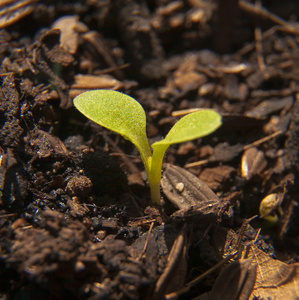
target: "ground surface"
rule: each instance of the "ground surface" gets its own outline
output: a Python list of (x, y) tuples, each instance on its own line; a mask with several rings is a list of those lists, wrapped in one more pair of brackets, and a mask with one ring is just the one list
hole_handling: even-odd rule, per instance
[[(165, 299), (173, 299), (177, 294), (182, 299), (217, 299), (226, 295), (230, 299), (298, 299), (298, 229), (299, 49), (298, 1), (264, 1), (263, 6), (245, 1), (160, 0), (136, 1), (125, 0), (105, 1), (5, 1), (1, 3), (0, 26), (1, 87), (0, 100), (0, 299)], [(223, 126), (209, 137), (170, 147), (164, 162), (184, 167), (201, 180), (217, 194), (213, 218), (205, 217), (205, 197), (196, 200), (200, 211), (191, 218), (188, 213), (171, 215), (178, 209), (167, 200), (167, 190), (163, 192), (164, 206), (152, 206), (143, 167), (137, 150), (121, 137), (89, 121), (73, 107), (72, 99), (84, 91), (100, 88), (120, 90), (137, 99), (144, 108), (147, 118), (147, 132), (151, 143), (163, 138), (185, 110), (196, 108), (212, 108), (223, 116)], [(270, 209), (268, 218), (247, 220), (259, 214), (260, 203), (265, 197)], [(220, 266), (200, 280), (195, 280), (220, 262)]]

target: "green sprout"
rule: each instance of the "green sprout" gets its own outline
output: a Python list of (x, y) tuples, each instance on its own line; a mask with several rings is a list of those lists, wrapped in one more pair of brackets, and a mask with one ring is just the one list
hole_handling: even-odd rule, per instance
[(222, 124), (220, 115), (212, 110), (200, 110), (189, 114), (180, 119), (171, 129), (168, 133), (165, 138), (151, 145), (153, 152), (151, 151), (146, 134), (146, 118), (145, 113), (142, 107), (136, 100), (129, 96), (120, 92), (109, 90), (95, 90), (82, 93), (74, 99), (74, 105), (81, 113), (91, 120), (100, 125), (121, 135), (135, 145), (139, 151), (144, 164), (150, 186), (151, 194), (151, 198), (154, 203), (160, 204), (160, 184), (162, 163), (165, 152), (170, 145), (185, 142), (205, 136), (215, 131)]

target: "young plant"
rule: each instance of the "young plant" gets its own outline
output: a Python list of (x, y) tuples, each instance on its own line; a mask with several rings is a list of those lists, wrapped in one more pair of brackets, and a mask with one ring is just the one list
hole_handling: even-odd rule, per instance
[(212, 110), (202, 110), (188, 114), (179, 120), (171, 129), (165, 138), (151, 145), (153, 152), (151, 151), (146, 134), (146, 118), (145, 113), (141, 105), (133, 98), (125, 94), (116, 91), (108, 90), (95, 90), (82, 93), (74, 99), (74, 105), (85, 116), (96, 123), (108, 129), (118, 133), (135, 145), (139, 151), (148, 177), (151, 191), (151, 198), (154, 203), (160, 204), (160, 182), (163, 157), (168, 147), (173, 144), (185, 142), (205, 136), (215, 131), (221, 124), (221, 116)]

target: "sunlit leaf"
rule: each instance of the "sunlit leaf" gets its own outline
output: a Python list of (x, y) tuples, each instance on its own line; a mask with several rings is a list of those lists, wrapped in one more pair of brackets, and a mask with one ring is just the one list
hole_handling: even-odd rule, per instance
[(110, 90), (94, 90), (92, 91), (88, 91), (81, 94), (74, 99), (74, 105), (81, 113), (96, 123), (123, 136), (126, 139), (131, 141), (137, 148), (140, 152), (143, 159), (147, 161), (151, 154), (148, 144), (148, 141), (146, 135), (146, 120), (145, 113), (141, 105), (136, 100), (129, 96), (119, 92)]
[(212, 110), (201, 110), (196, 112), (188, 114), (179, 120), (172, 128), (163, 140), (154, 143), (152, 146), (154, 148), (161, 145), (168, 145), (185, 142), (205, 136), (215, 131), (222, 124), (220, 115)]

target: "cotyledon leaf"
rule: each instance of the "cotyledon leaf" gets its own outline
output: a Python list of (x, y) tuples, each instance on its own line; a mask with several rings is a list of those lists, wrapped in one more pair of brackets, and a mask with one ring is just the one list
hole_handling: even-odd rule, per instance
[(131, 141), (138, 149), (145, 164), (148, 164), (148, 160), (151, 155), (151, 153), (146, 135), (146, 118), (145, 113), (141, 105), (133, 98), (123, 93), (111, 90), (94, 90), (92, 91), (88, 91), (81, 94), (74, 99), (74, 105), (82, 114), (96, 123), (123, 136), (126, 139)]
[(221, 120), (221, 116), (216, 112), (212, 110), (202, 110), (188, 114), (180, 119), (171, 129), (164, 139), (155, 143), (151, 146), (154, 148), (161, 145), (169, 145), (177, 143), (181, 143), (202, 137), (208, 135), (216, 130), (222, 124)]

